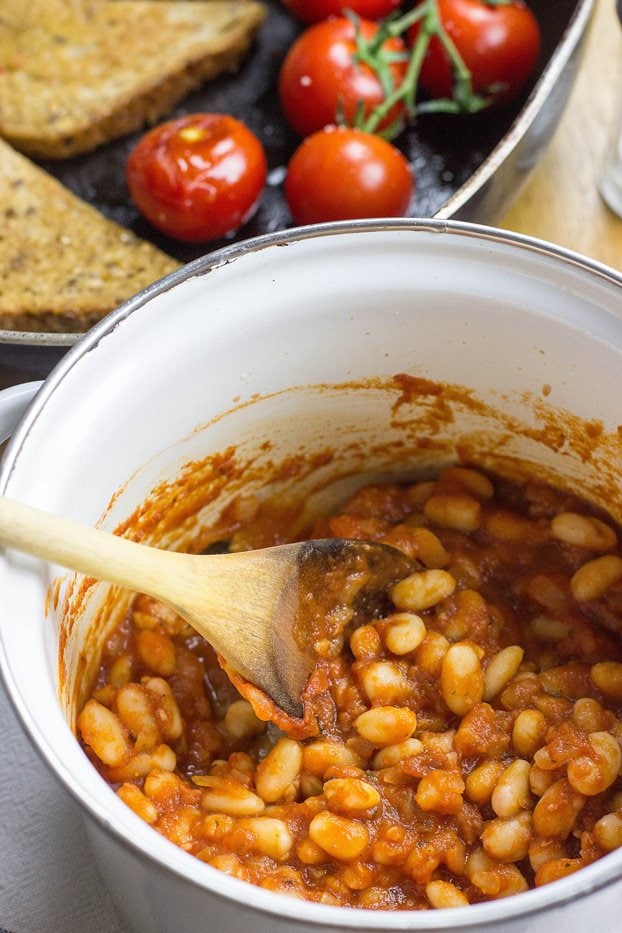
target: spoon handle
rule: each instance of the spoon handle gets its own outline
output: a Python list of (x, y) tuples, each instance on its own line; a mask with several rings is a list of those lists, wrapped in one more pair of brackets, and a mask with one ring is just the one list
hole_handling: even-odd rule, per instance
[[(300, 693), (309, 673), (305, 666), (294, 690), (287, 693), (275, 651), (272, 622), (286, 580), (292, 572), (290, 555), (296, 546), (271, 549), (282, 554), (280, 558), (265, 551), (203, 556), (183, 554), (143, 545), (63, 517), (55, 516), (10, 499), (0, 497), (0, 546), (11, 547), (82, 573), (159, 599), (181, 614), (230, 664), (240, 675), (264, 689), (286, 708), (300, 713)], [(291, 680), (291, 670), (298, 671), (302, 663), (289, 659), (287, 676)]]
[(158, 597), (164, 580), (168, 582), (167, 595), (170, 600), (170, 563), (174, 555), (169, 552), (143, 546), (123, 538), (60, 516), (51, 515), (38, 509), (4, 497), (0, 497), (0, 545), (13, 548), (103, 580)]
[[(246, 651), (252, 643), (263, 646), (269, 637), (270, 623), (286, 577), (290, 571), (289, 562), (269, 557), (269, 551), (205, 556), (188, 555), (141, 544), (60, 516), (53, 515), (0, 495), (0, 546), (11, 547), (82, 573), (159, 599), (183, 615), (226, 657), (231, 653), (232, 638), (240, 638)], [(284, 552), (287, 548), (272, 550)]]

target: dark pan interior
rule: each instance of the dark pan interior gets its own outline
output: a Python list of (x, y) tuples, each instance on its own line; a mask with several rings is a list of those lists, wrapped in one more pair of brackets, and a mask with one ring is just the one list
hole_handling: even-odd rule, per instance
[[(561, 41), (579, 0), (528, 0), (540, 23), (543, 35), (542, 57), (538, 71), (520, 100), (506, 107), (469, 116), (426, 115), (396, 141), (412, 164), (416, 179), (416, 192), (411, 215), (418, 217), (433, 216), (470, 177), (510, 129), (535, 82)], [(174, 115), (202, 111), (229, 112), (244, 120), (263, 142), (269, 161), (269, 181), (259, 211), (234, 239), (241, 239), (285, 228), (292, 224), (282, 193), (282, 183), (288, 159), (299, 141), (283, 122), (276, 90), (278, 68), (287, 49), (301, 28), (276, 0), (267, 0), (269, 16), (252, 50), (237, 74), (223, 77), (184, 99)], [(222, 245), (224, 241), (188, 246), (160, 234), (141, 218), (130, 202), (124, 179), (124, 167), (129, 152), (142, 134), (138, 133), (80, 157), (59, 162), (49, 161), (40, 163), (78, 195), (98, 208), (105, 215), (130, 228), (184, 263)]]

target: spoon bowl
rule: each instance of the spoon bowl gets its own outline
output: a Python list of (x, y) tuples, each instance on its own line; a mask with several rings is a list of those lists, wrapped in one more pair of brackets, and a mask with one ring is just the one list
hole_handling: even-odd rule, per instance
[(342, 539), (324, 539), (281, 545), (253, 551), (207, 555), (182, 554), (143, 545), (6, 498), (0, 498), (0, 543), (100, 579), (152, 596), (172, 608), (212, 645), (232, 671), (268, 695), (288, 715), (298, 719), (303, 715), (302, 693), (315, 663), (314, 642), (321, 637), (326, 616), (330, 614), (344, 629), (381, 614), (386, 605), (388, 587), (413, 569), (410, 560), (398, 550), (379, 543)]

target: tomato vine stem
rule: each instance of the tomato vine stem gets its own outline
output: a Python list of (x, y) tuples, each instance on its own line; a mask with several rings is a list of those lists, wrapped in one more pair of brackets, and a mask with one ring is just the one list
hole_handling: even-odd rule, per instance
[[(380, 22), (378, 31), (370, 41), (362, 38), (355, 14), (349, 14), (355, 25), (356, 33), (356, 59), (367, 64), (376, 74), (384, 92), (384, 100), (364, 119), (358, 119), (356, 126), (366, 132), (375, 133), (389, 139), (395, 138), (403, 129), (406, 122), (414, 123), (419, 114), (432, 112), (455, 113), (472, 113), (482, 110), (492, 102), (492, 98), (474, 92), (471, 73), (455, 44), (442, 23), (438, 7), (438, 0), (423, 0), (414, 9), (404, 14), (394, 14)], [(430, 42), (435, 36), (447, 54), (453, 75), (453, 89), (452, 98), (418, 101), (417, 97), (420, 72)], [(398, 86), (394, 85), (389, 66), (390, 62), (396, 60), (395, 54), (388, 54), (383, 49), (383, 43), (389, 38), (400, 37), (417, 23), (421, 24), (411, 50), (407, 53), (408, 65), (404, 78)], [(377, 127), (400, 101), (405, 105), (406, 120), (398, 119), (380, 132)], [(514, 0), (484, 0), (489, 6), (507, 5)]]

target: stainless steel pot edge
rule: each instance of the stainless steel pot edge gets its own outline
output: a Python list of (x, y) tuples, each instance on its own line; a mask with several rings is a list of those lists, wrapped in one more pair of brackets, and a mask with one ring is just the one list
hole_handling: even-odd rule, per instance
[[(471, 222), (437, 218), (388, 218), (333, 222), (281, 230), (231, 244), (197, 259), (148, 286), (122, 304), (96, 324), (72, 345), (47, 377), (12, 439), (8, 443), (6, 451), (0, 464), (0, 494), (10, 476), (15, 454), (54, 387), (82, 356), (90, 352), (128, 317), (157, 296), (163, 294), (192, 277), (204, 275), (247, 254), (276, 246), (288, 246), (304, 240), (331, 235), (345, 235), (355, 232), (371, 232), (393, 231), (409, 233), (424, 232), (473, 238), (491, 242), (511, 244), (527, 251), (553, 257), (565, 264), (581, 269), (596, 277), (617, 286), (622, 286), (622, 273), (603, 263), (556, 244), (523, 234)], [(622, 316), (622, 295), (619, 309)]]
[[(571, 59), (577, 52), (585, 37), (587, 26), (594, 12), (596, 0), (584, 0), (577, 7), (567, 28), (565, 36), (558, 46), (514, 124), (484, 161), (463, 186), (459, 188), (435, 214), (435, 218), (451, 218), (483, 189), (512, 152), (524, 138), (528, 130), (534, 123), (540, 112), (544, 110), (554, 88)], [(575, 75), (573, 74), (567, 84), (567, 92), (570, 92)], [(521, 184), (527, 180), (531, 164), (524, 173)]]
[[(366, 930), (379, 930), (489, 928), (507, 918), (507, 902), (499, 901), (446, 911), (414, 912), (373, 912), (355, 909), (348, 910), (283, 898), (254, 888), (251, 906), (248, 896), (248, 884), (218, 873), (217, 883), (209, 882), (214, 870), (163, 840), (164, 848), (172, 850), (170, 860), (142, 848), (140, 839), (125, 827), (123, 832), (112, 824), (101, 803), (64, 767), (55, 750), (22, 703), (8, 668), (7, 658), (0, 642), (0, 675), (14, 709), (42, 760), (58, 778), (95, 823), (112, 835), (118, 844), (182, 878), (197, 889), (209, 888), (211, 894), (270, 916), (302, 920), (310, 926)], [(397, 219), (326, 224), (270, 234), (230, 246), (199, 259), (152, 285), (118, 308), (80, 339), (56, 367), (37, 394), (8, 446), (0, 468), (0, 494), (4, 493), (11, 474), (18, 460), (21, 446), (45, 405), (46, 399), (74, 365), (149, 300), (191, 277), (203, 275), (248, 253), (275, 245), (286, 246), (311, 237), (388, 230), (459, 235), (495, 242), (510, 243), (528, 251), (552, 256), (618, 287), (622, 286), (622, 274), (600, 263), (563, 248), (519, 234), (459, 221)], [(617, 876), (611, 877), (610, 857), (556, 883), (552, 891), (550, 886), (528, 892), (513, 900), (512, 916), (521, 919), (556, 908), (607, 886), (622, 876), (622, 857)], [(421, 922), (413, 926), (414, 917)]]

